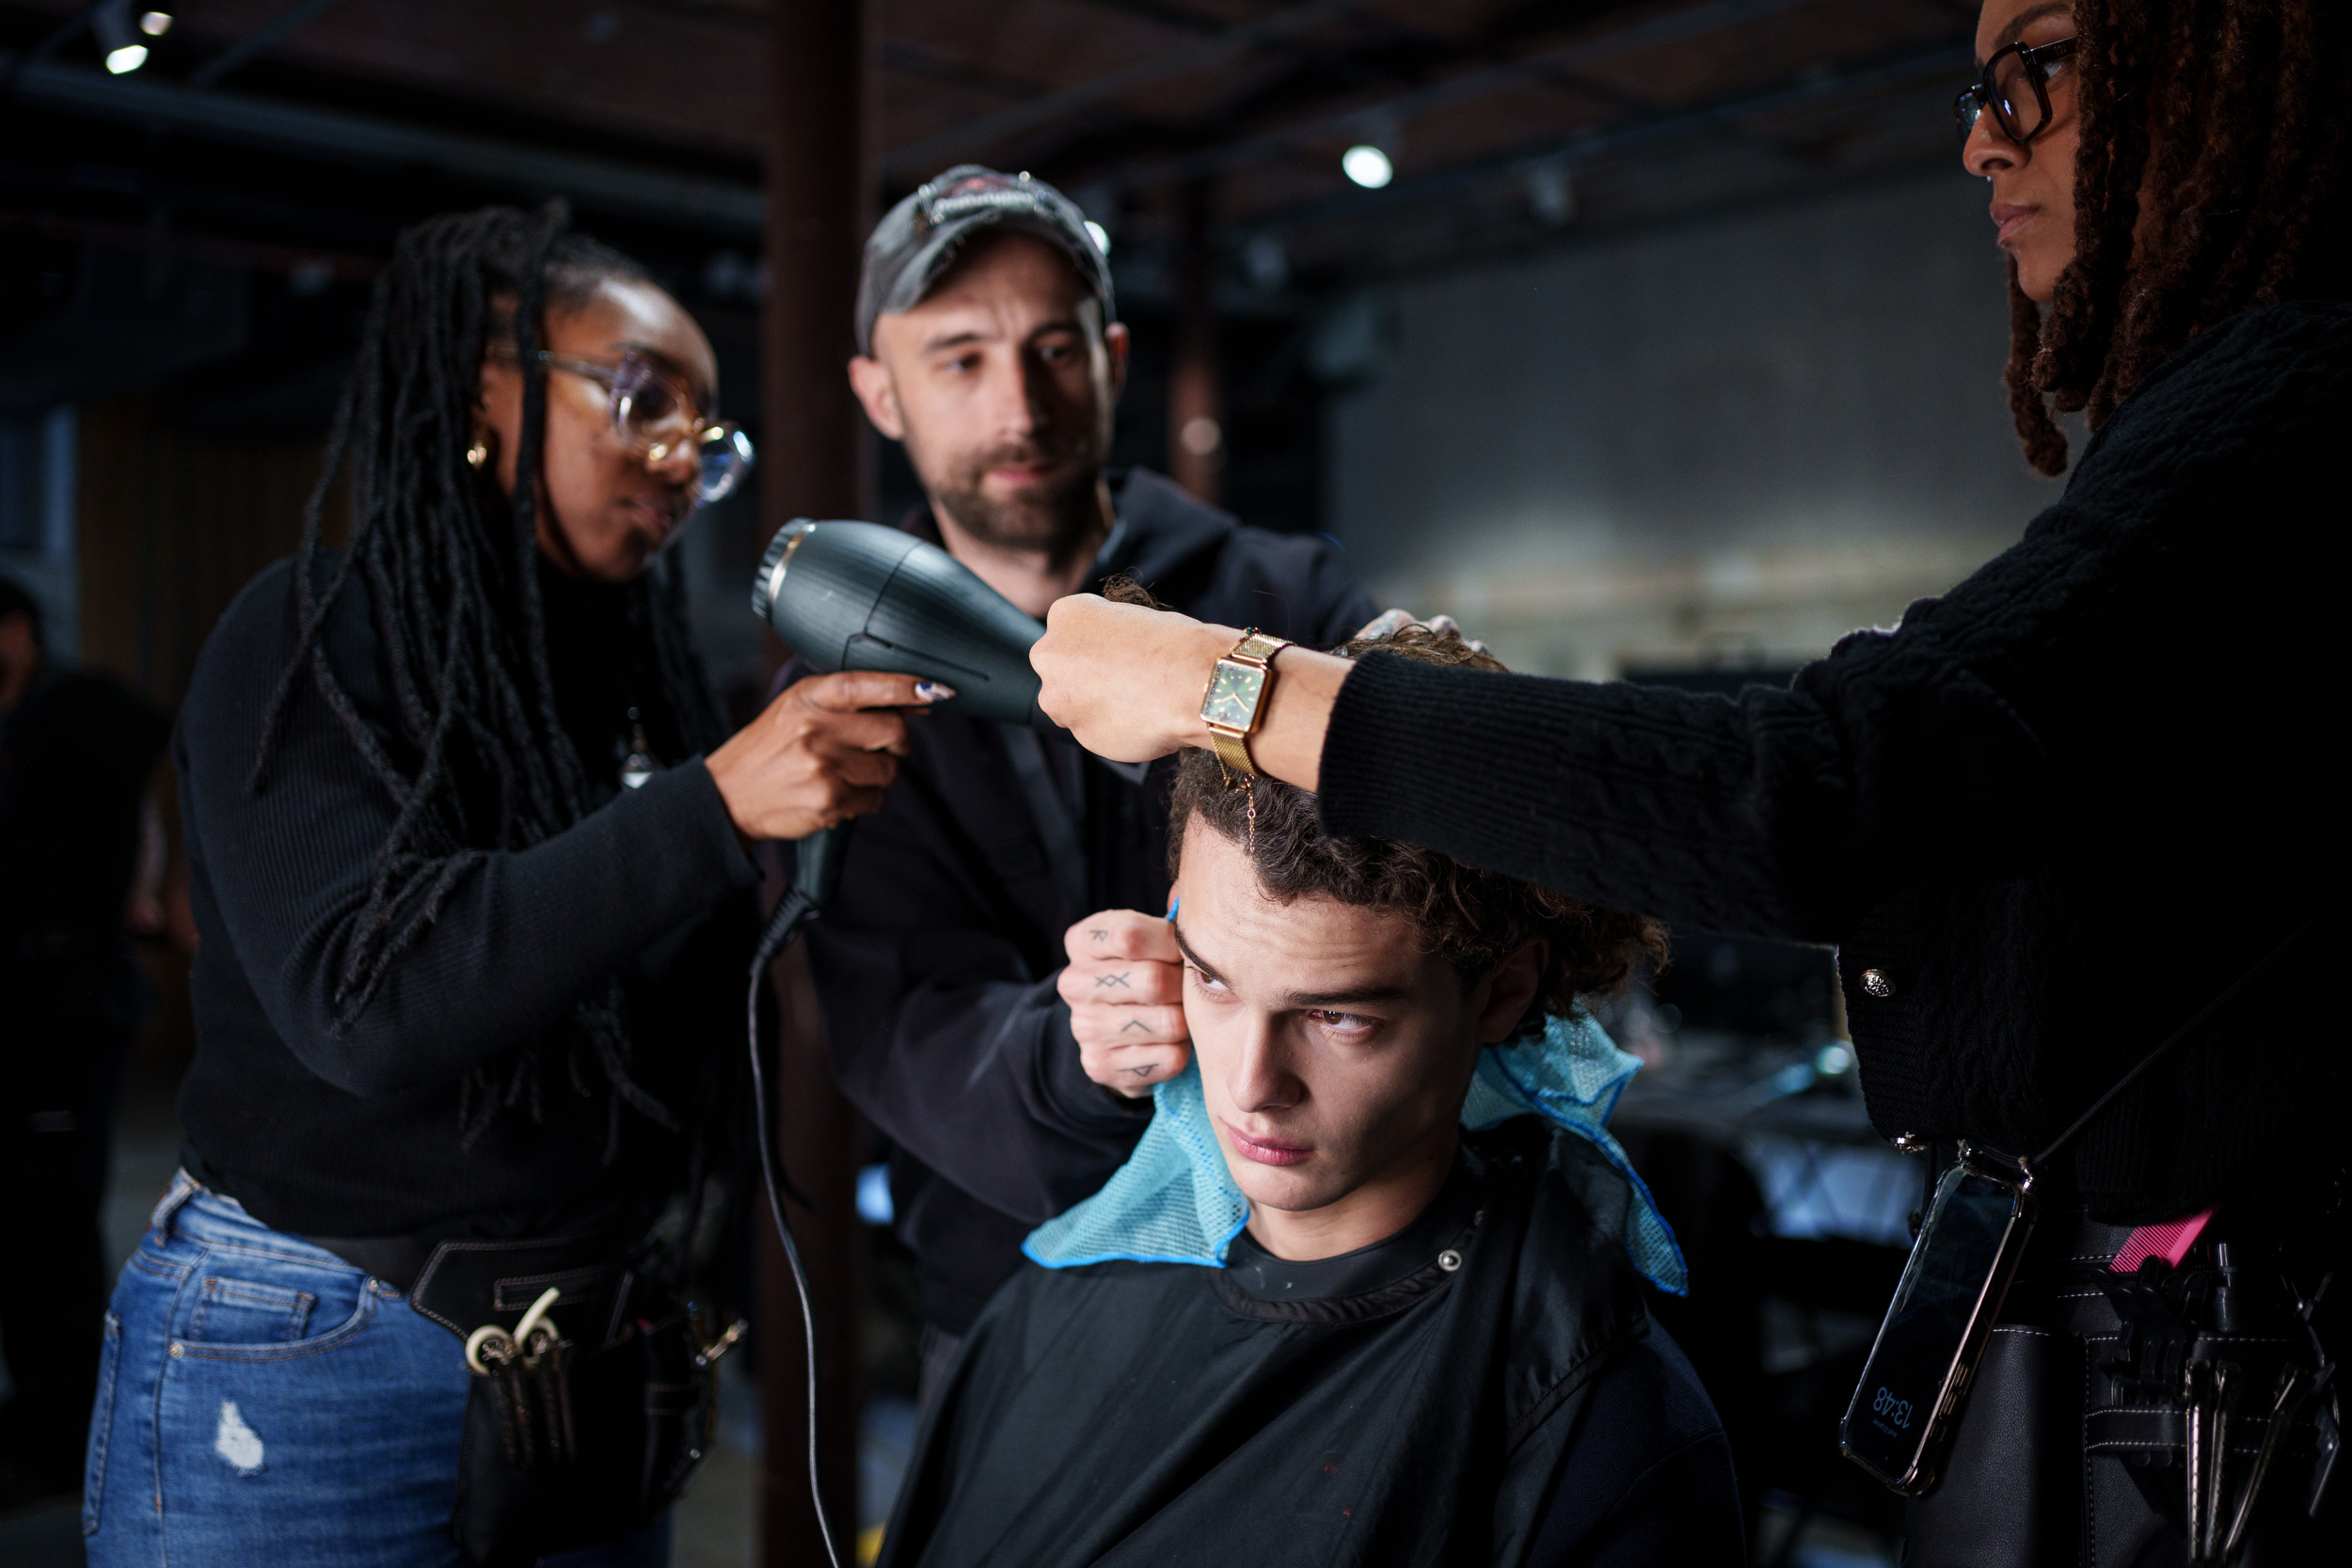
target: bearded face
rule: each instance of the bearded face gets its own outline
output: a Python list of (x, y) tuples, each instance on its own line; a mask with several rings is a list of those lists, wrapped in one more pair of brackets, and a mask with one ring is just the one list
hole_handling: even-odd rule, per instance
[(1058, 249), (1027, 234), (999, 233), (973, 243), (917, 306), (876, 320), (873, 356), (852, 362), (852, 380), (879, 429), (901, 441), (938, 514), (981, 547), (1066, 559), (1105, 525), (1099, 483), (1109, 448), (1125, 344), (1123, 327), (1104, 325), (1099, 303)]
[[(932, 452), (910, 432), (908, 453), (934, 505), (982, 544), (1000, 549), (1043, 552), (1058, 560), (1101, 525), (1097, 485), (1108, 453), (1109, 423), (1107, 407), (1098, 427), (1040, 432), (1038, 438), (975, 451)], [(990, 483), (1011, 472), (1036, 476), (1016, 486)]]

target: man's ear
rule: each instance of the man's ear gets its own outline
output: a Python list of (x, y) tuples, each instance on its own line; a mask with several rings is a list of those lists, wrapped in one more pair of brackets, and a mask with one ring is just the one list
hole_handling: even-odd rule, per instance
[(904, 440), (905, 424), (891, 373), (877, 358), (860, 355), (850, 361), (848, 367), (851, 388), (870, 421), (880, 434), (892, 440)]
[(1484, 1044), (1506, 1039), (1535, 1001), (1549, 960), (1549, 942), (1543, 937), (1531, 938), (1491, 973), (1486, 982), (1486, 998), (1477, 1019), (1477, 1039)]
[(1123, 323), (1113, 322), (1104, 328), (1102, 336), (1108, 362), (1111, 401), (1115, 404), (1122, 393), (1128, 368), (1131, 341), (1129, 330)]

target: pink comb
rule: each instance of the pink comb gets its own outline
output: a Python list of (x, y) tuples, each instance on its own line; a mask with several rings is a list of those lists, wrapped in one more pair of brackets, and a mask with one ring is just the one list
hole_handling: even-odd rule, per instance
[(2160, 1259), (2169, 1266), (2177, 1267), (2215, 1213), (2214, 1207), (2174, 1222), (2136, 1227), (2109, 1265), (2112, 1272), (2122, 1275), (2135, 1274), (2146, 1259)]

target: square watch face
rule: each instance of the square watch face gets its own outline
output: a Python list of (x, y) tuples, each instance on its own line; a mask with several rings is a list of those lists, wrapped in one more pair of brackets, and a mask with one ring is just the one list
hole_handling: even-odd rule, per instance
[(1265, 670), (1221, 659), (1216, 665), (1200, 711), (1204, 721), (1244, 731), (1250, 725), (1266, 673)]

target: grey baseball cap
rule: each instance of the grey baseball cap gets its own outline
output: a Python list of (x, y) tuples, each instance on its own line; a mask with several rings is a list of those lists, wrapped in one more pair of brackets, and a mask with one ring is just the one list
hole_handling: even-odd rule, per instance
[(1101, 304), (1105, 323), (1117, 320), (1113, 286), (1104, 252), (1088, 229), (1083, 212), (1058, 190), (1025, 172), (1011, 176), (975, 164), (946, 169), (898, 203), (880, 222), (866, 245), (856, 311), (857, 342), (861, 354), (871, 354), (873, 325), (879, 314), (906, 310), (917, 305), (976, 231), (1001, 230), (1032, 234), (1060, 248)]

